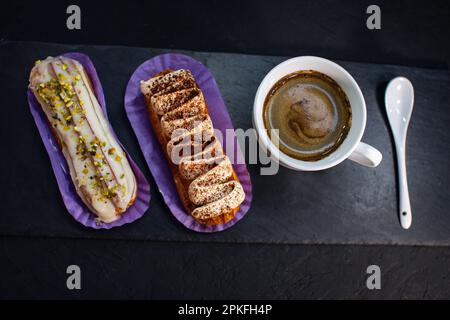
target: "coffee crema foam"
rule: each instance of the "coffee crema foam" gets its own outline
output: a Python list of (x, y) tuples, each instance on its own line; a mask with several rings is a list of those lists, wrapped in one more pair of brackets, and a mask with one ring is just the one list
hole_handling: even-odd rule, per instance
[(266, 130), (279, 129), (279, 147), (282, 152), (298, 160), (316, 161), (324, 158), (339, 147), (349, 132), (351, 125), (351, 107), (348, 99), (344, 91), (333, 79), (322, 73), (312, 70), (306, 70), (289, 74), (278, 81), (270, 90), (265, 100), (263, 112), (264, 123)]

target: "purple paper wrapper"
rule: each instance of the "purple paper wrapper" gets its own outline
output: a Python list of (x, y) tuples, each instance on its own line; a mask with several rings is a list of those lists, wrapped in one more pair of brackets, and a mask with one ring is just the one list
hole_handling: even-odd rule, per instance
[[(109, 229), (133, 222), (143, 216), (149, 206), (150, 198), (150, 188), (148, 183), (144, 176), (136, 164), (125, 150), (128, 160), (137, 180), (138, 188), (137, 196), (134, 204), (127, 209), (118, 220), (111, 223), (104, 223), (96, 221), (96, 215), (89, 210), (78, 195), (73, 184), (69, 171), (67, 163), (58, 144), (53, 135), (49, 126), (46, 116), (30, 88), (27, 94), (31, 112), (50, 159), (53, 170), (56, 177), (59, 189), (66, 207), (70, 214), (79, 222), (85, 226), (97, 229)], [(92, 62), (88, 56), (81, 53), (67, 53), (62, 56), (76, 60), (82, 64), (92, 83), (96, 97), (107, 119), (107, 113), (105, 99), (102, 87), (96, 71)], [(113, 134), (117, 137), (113, 129), (111, 128)]]
[[(166, 203), (177, 220), (186, 227), (194, 231), (208, 233), (221, 231), (229, 228), (242, 219), (249, 209), (252, 201), (252, 187), (250, 177), (245, 164), (233, 164), (234, 169), (244, 189), (246, 196), (234, 218), (224, 225), (208, 226), (198, 223), (184, 208), (180, 200), (169, 165), (165, 157), (162, 149), (154, 133), (147, 113), (145, 101), (140, 89), (140, 81), (148, 79), (158, 73), (167, 69), (189, 69), (192, 73), (200, 87), (208, 104), (210, 116), (215, 128), (221, 131), (224, 137), (226, 129), (233, 129), (232, 123), (216, 82), (207, 68), (200, 62), (188, 56), (179, 54), (163, 54), (146, 61), (135, 70), (128, 84), (125, 97), (125, 107), (129, 119), (137, 137), (145, 158)], [(229, 155), (234, 152), (234, 159), (243, 158), (235, 135), (234, 140), (234, 150), (228, 150), (224, 143), (224, 150)]]

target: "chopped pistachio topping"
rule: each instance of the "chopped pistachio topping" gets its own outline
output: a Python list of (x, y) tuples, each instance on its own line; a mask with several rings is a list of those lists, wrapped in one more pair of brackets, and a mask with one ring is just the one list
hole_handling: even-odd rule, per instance
[[(110, 172), (107, 169), (108, 164), (104, 156), (102, 151), (105, 150), (118, 162), (122, 160), (122, 156), (117, 154), (118, 150), (112, 148), (106, 149), (108, 145), (106, 141), (100, 141), (97, 137), (88, 143), (87, 139), (81, 133), (81, 129), (77, 125), (83, 125), (86, 121), (86, 111), (81, 107), (85, 104), (77, 96), (70, 80), (81, 81), (81, 75), (70, 76), (69, 82), (64, 74), (60, 73), (55, 77), (44, 83), (39, 83), (35, 89), (38, 95), (50, 108), (51, 112), (51, 116), (54, 121), (53, 125), (57, 127), (58, 123), (66, 132), (72, 129), (78, 134), (72, 135), (76, 144), (76, 154), (83, 163), (82, 173), (84, 174), (83, 181), (89, 181), (92, 188), (96, 190), (98, 196), (111, 199), (117, 195), (118, 191), (124, 192), (124, 186), (115, 183)], [(98, 173), (92, 175), (88, 169), (87, 164), (92, 163)], [(62, 69), (65, 71), (69, 68), (62, 64)], [(114, 186), (108, 186), (104, 183), (107, 181)], [(121, 174), (120, 179), (124, 179), (125, 175)], [(106, 148), (100, 151), (100, 147)]]

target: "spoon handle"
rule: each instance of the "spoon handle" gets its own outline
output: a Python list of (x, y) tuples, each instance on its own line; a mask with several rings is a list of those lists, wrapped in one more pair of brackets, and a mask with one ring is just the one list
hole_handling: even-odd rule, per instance
[(396, 149), (398, 165), (399, 191), (399, 215), (401, 226), (405, 229), (409, 229), (411, 225), (412, 221), (412, 217), (408, 186), (407, 179), (406, 165), (405, 156), (405, 141), (403, 140), (402, 142), (396, 143)]

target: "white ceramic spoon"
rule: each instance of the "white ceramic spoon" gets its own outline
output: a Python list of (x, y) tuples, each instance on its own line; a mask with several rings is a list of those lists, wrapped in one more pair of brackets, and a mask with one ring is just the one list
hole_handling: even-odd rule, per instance
[(401, 225), (404, 229), (408, 229), (411, 225), (412, 221), (412, 215), (408, 189), (405, 156), (405, 146), (408, 126), (413, 109), (414, 99), (414, 90), (412, 84), (407, 78), (401, 77), (397, 77), (390, 81), (387, 87), (385, 95), (385, 102), (387, 114), (393, 134), (395, 142), (398, 167), (399, 189), (399, 212)]

